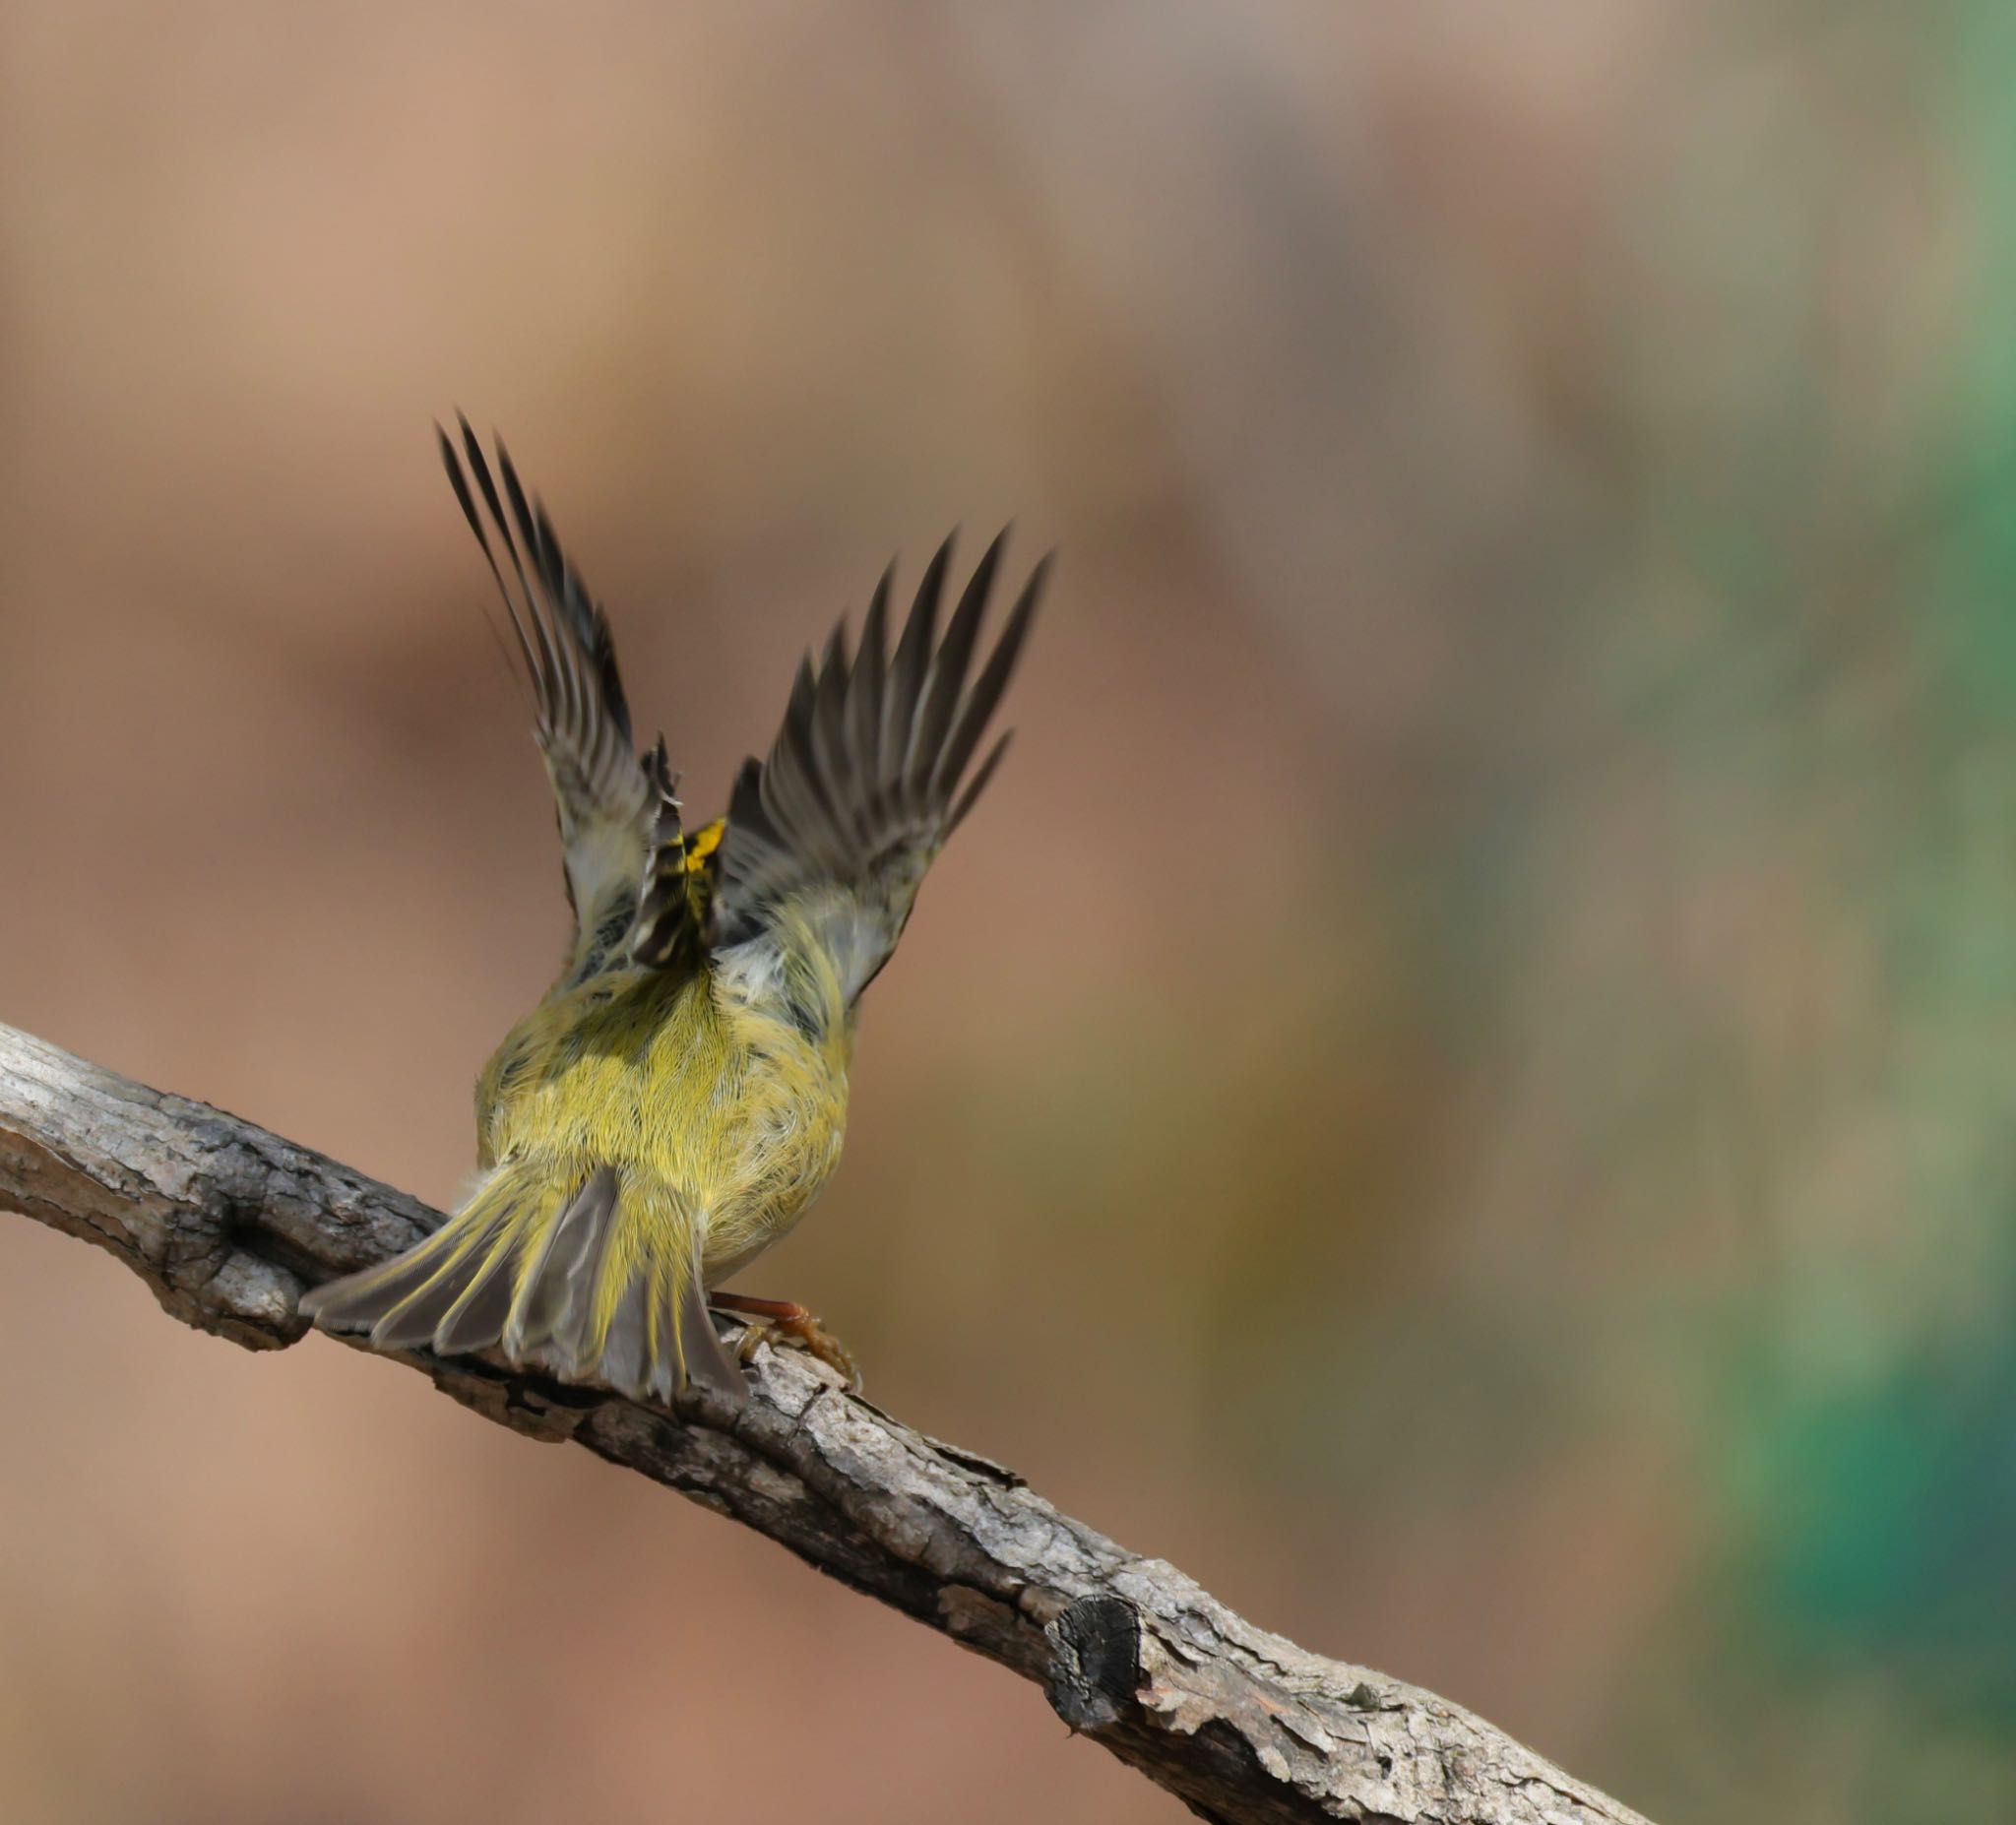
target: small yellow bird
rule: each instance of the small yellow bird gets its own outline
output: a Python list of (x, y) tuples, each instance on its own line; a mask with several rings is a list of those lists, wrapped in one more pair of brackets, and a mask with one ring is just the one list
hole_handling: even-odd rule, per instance
[[(709, 1305), (753, 1319), (740, 1354), (764, 1338), (797, 1342), (858, 1383), (850, 1357), (801, 1305), (711, 1290), (791, 1228), (834, 1168), (841, 1149), (858, 999), (896, 947), (927, 868), (995, 772), (1008, 736), (971, 767), (1021, 654), (1050, 562), (1039, 562), (978, 671), (975, 654), (1004, 538), (990, 544), (938, 635), (951, 539), (932, 557), (892, 654), (888, 645), (890, 574), (875, 589), (851, 659), (843, 618), (817, 661), (801, 661), (781, 729), (766, 759), (744, 763), (724, 817), (688, 832), (662, 738), (638, 755), (607, 622), (498, 443), (496, 479), (465, 418), (461, 457), (445, 430), (439, 440), (450, 480), (497, 584), (535, 698), (535, 731), (556, 798), (575, 935), (559, 980), (506, 1038), (475, 1085), (480, 1181), (459, 1213), (408, 1253), (311, 1290), (301, 1308), (330, 1330), (368, 1330), (373, 1346), (456, 1353), (497, 1348), (509, 1361), (661, 1402), (691, 1380), (740, 1398), (747, 1382), (711, 1322)], [(477, 495), (502, 544), (516, 594), (494, 552)]]

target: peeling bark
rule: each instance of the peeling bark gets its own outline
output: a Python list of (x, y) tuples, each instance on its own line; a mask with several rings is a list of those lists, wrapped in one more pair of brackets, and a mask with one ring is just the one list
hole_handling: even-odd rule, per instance
[[(1349, 1820), (1390, 1825), (1642, 1825), (1642, 1819), (1456, 1706), (1367, 1668), (1320, 1658), (1249, 1624), (1166, 1562), (1142, 1558), (1052, 1507), (1010, 1471), (915, 1432), (839, 1386), (831, 1371), (795, 1352), (758, 1351), (748, 1405), (732, 1411), (701, 1390), (672, 1415), (475, 1358), (399, 1357), (474, 1412), (535, 1439), (571, 1441), (757, 1530), (810, 1563), (1040, 1685), (1059, 1717), (1213, 1821)], [(0, 1026), (0, 1205), (101, 1246), (143, 1278), (170, 1316), (251, 1349), (286, 1348), (308, 1331), (295, 1306), (303, 1288), (405, 1249), (442, 1220), (420, 1202), (214, 1107), (143, 1087)]]

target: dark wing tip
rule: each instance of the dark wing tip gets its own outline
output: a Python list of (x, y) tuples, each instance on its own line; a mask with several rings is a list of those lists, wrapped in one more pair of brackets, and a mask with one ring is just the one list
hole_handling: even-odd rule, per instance
[(940, 778), (968, 681), (981, 620), (1008, 534), (1006, 527), (988, 544), (966, 585), (929, 662), (925, 686), (913, 723), (899, 795), (914, 812), (928, 813), (943, 783)]
[(947, 839), (963, 823), (995, 774), (1013, 739), (1015, 731), (1012, 727), (1004, 731), (975, 774), (953, 809), (945, 827)]
[[(956, 718), (941, 731), (929, 759), (930, 773), (922, 788), (941, 807), (950, 802), (1013, 676), (1046, 584), (1054, 551), (1039, 560), (1015, 601), (987, 659), (959, 705)], [(972, 637), (953, 657), (963, 685), (965, 672), (972, 662)], [(996, 540), (996, 549), (1007, 535), (1006, 528)]]
[(470, 487), (469, 478), (455, 445), (445, 428), (436, 420), (437, 445), (444, 469), (460, 506), (479, 540), (487, 544)]

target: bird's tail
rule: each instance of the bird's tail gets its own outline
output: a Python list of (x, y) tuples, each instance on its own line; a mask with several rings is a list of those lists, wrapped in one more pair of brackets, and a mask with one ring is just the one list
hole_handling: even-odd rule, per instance
[(677, 1191), (639, 1168), (604, 1166), (562, 1174), (532, 1161), (514, 1161), (495, 1166), (459, 1214), (404, 1255), (313, 1290), (301, 1300), (301, 1311), (332, 1331), (368, 1331), (374, 1348), (455, 1354), (498, 1348), (513, 1364), (542, 1367), (566, 1380), (598, 1383), (637, 1399), (666, 1401), (689, 1378), (739, 1398), (747, 1381), (722, 1344), (707, 1310), (699, 1257), (701, 1226)]

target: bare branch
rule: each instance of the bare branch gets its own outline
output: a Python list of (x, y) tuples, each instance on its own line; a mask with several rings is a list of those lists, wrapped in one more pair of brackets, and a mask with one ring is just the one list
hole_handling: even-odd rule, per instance
[[(919, 1434), (837, 1386), (829, 1371), (794, 1352), (759, 1352), (751, 1402), (733, 1413), (701, 1394), (676, 1416), (477, 1359), (401, 1356), (476, 1413), (537, 1439), (570, 1440), (756, 1529), (817, 1567), (1040, 1685), (1060, 1717), (1214, 1821), (1360, 1820), (1372, 1825), (1646, 1825), (1635, 1813), (1561, 1772), (1470, 1713), (1369, 1669), (1317, 1657), (1247, 1623), (1164, 1561), (1141, 1558), (1053, 1508), (1007, 1470)], [(145, 1280), (169, 1315), (250, 1348), (285, 1348), (307, 1332), (295, 1301), (305, 1285), (369, 1264), (412, 1242), (442, 1220), (420, 1203), (230, 1114), (136, 1084), (0, 1026), (0, 1205), (104, 1247)]]

